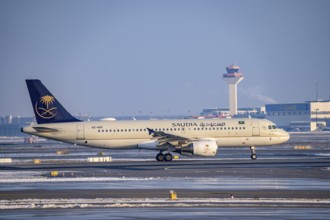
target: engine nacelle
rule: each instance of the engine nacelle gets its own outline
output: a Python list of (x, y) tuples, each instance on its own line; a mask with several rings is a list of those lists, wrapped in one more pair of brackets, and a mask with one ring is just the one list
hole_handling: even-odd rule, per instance
[(188, 156), (194, 156), (192, 155), (208, 157), (211, 156), (215, 156), (217, 153), (218, 147), (216, 143), (216, 141), (204, 140), (200, 140), (202, 141), (197, 141), (193, 142), (186, 147), (183, 147), (180, 152), (180, 154)]
[(155, 150), (157, 148), (158, 142), (159, 141), (153, 140), (146, 140), (148, 141), (144, 141), (138, 144), (137, 147), (137, 148), (142, 149)]

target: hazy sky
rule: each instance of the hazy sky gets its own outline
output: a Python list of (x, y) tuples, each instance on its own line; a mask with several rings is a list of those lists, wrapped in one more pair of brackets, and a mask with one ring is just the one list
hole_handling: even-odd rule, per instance
[(330, 0), (256, 0), (196, 1), (190, 0), (158, 1), (118, 0), (94, 1), (72, 0), (66, 1), (0, 0), (0, 115), (9, 115), (32, 116), (32, 109), (24, 79), (39, 78), (72, 114), (85, 113), (96, 116), (137, 115), (153, 113), (154, 115), (197, 114), (204, 108), (215, 107), (228, 107), (228, 87), (221, 78), (226, 66), (235, 63), (239, 65), (245, 78), (238, 86), (238, 107), (261, 106), (268, 103), (302, 102), (315, 99), (317, 81), (319, 89), (319, 98), (328, 100), (330, 89), (330, 11)]

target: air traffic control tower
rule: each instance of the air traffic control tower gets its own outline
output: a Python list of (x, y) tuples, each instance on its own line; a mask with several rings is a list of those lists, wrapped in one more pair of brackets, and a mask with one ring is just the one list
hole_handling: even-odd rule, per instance
[(238, 72), (239, 70), (239, 66), (233, 65), (226, 67), (227, 73), (222, 75), (224, 76), (223, 77), (224, 81), (228, 83), (229, 89), (229, 109), (230, 113), (232, 116), (237, 114), (237, 84), (243, 80), (244, 79), (243, 74)]

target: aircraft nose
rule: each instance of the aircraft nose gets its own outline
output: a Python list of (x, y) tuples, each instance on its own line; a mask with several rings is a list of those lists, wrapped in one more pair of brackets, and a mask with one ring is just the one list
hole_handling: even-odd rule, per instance
[(285, 141), (288, 141), (290, 138), (290, 134), (287, 132), (283, 130), (283, 139), (284, 137)]

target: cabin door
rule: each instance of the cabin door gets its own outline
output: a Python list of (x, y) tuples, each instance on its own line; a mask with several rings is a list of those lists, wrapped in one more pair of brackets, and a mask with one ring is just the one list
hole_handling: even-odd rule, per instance
[(77, 134), (76, 138), (77, 140), (81, 140), (85, 139), (84, 124), (77, 124)]
[(260, 135), (259, 122), (258, 121), (254, 121), (253, 119), (252, 124), (252, 135), (255, 136), (259, 136)]

